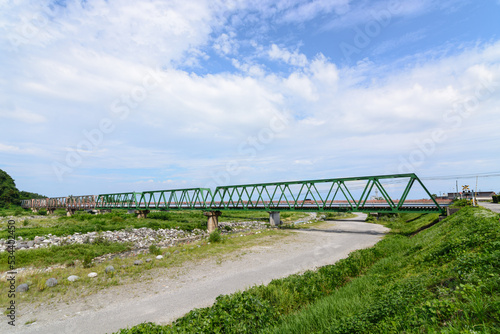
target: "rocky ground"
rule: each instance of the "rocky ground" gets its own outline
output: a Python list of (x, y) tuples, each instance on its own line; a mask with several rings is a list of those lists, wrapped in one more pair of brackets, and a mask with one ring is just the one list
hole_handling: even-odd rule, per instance
[[(77, 244), (90, 243), (94, 242), (99, 238), (112, 242), (127, 242), (132, 244), (134, 249), (139, 249), (146, 248), (155, 243), (158, 247), (167, 247), (186, 242), (190, 242), (201, 239), (209, 235), (205, 230), (196, 229), (191, 232), (187, 232), (179, 229), (160, 229), (156, 230), (149, 228), (131, 228), (117, 231), (113, 231), (91, 232), (83, 234), (77, 233), (67, 236), (55, 236), (50, 234), (43, 236), (37, 236), (32, 240), (25, 240), (21, 237), (18, 237), (13, 246), (17, 249), (34, 249), (46, 247), (73, 244)], [(251, 221), (249, 222), (224, 222), (219, 224), (222, 233), (230, 233), (235, 231), (242, 232), (250, 230), (268, 228), (266, 222), (258, 221)], [(0, 252), (6, 251), (8, 244), (8, 240), (4, 239), (0, 239)]]

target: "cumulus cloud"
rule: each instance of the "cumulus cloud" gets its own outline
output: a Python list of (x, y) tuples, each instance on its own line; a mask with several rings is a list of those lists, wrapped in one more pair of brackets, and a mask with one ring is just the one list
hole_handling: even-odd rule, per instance
[[(63, 193), (78, 185), (72, 178), (101, 178), (125, 186), (131, 182), (141, 182), (141, 186), (164, 187), (201, 184), (218, 180), (234, 182), (337, 176), (398, 171), (399, 157), (413, 150), (437, 128), (443, 128), (448, 139), (435, 148), (434, 152), (455, 152), (463, 144), (457, 132), (464, 132), (479, 141), (484, 131), (478, 124), (491, 124), (498, 104), (500, 43), (480, 44), (462, 49), (454, 54), (421, 54), (388, 64), (375, 63), (369, 58), (351, 66), (341, 66), (324, 53), (316, 52), (308, 55), (294, 43), (257, 39), (251, 31), (247, 37), (241, 29), (249, 22), (265, 25), (270, 22), (305, 22), (326, 13), (338, 18), (329, 28), (340, 27), (346, 19), (361, 22), (367, 19), (355, 3), (344, 1), (292, 1), (264, 2), (154, 1), (143, 2), (69, 1), (62, 7), (43, 2), (27, 1), (23, 5), (4, 3), (0, 16), (1, 50), (0, 130), (5, 134), (0, 149), (6, 162), (13, 155), (25, 155), (25, 160), (16, 165), (24, 176), (28, 171), (18, 166), (29, 163), (33, 152), (38, 152), (35, 164), (49, 166), (55, 162), (68, 167), (63, 184), (58, 183), (54, 173), (42, 168), (40, 175), (59, 185)], [(402, 2), (400, 15), (412, 15), (429, 9), (430, 2)], [(419, 33), (379, 45), (381, 53), (420, 37)], [(434, 154), (426, 158), (429, 166), (447, 166), (438, 159), (444, 155)], [(379, 2), (372, 10), (380, 10), (388, 2)], [(71, 152), (79, 155), (80, 161), (68, 159)], [(102, 188), (88, 186), (88, 192), (97, 192)], [(492, 165), (487, 158), (481, 165)], [(456, 106), (467, 105), (467, 111)], [(227, 168), (235, 162), (238, 168)], [(286, 70), (275, 71), (280, 66)]]

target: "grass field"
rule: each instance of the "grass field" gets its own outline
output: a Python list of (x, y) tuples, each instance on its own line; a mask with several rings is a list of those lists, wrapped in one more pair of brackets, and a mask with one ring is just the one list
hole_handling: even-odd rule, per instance
[[(30, 283), (30, 292), (20, 295), (21, 302), (37, 302), (40, 298), (56, 300), (60, 298), (70, 299), (82, 295), (90, 294), (113, 285), (125, 284), (138, 278), (147, 279), (149, 269), (178, 267), (187, 261), (196, 261), (210, 257), (221, 259), (224, 255), (258, 243), (265, 243), (268, 237), (274, 240), (284, 237), (286, 233), (278, 230), (270, 230), (255, 234), (249, 234), (239, 238), (222, 237), (220, 242), (208, 244), (207, 239), (190, 244), (160, 249), (156, 251), (165, 254), (165, 259), (156, 262), (154, 254), (143, 254), (127, 258), (117, 258), (98, 264), (89, 262), (94, 258), (107, 254), (116, 254), (131, 250), (131, 245), (127, 243), (113, 243), (99, 237), (93, 243), (75, 244), (16, 251), (16, 268), (31, 268), (18, 275), (16, 284)], [(116, 210), (111, 213), (96, 215), (81, 212), (71, 217), (66, 217), (64, 210), (59, 210), (53, 215), (29, 220), (19, 215), (22, 219), (16, 223), (16, 237), (20, 236), (25, 240), (50, 234), (60, 236), (97, 231), (111, 231), (132, 228), (148, 227), (153, 229), (166, 228), (174, 228), (189, 231), (195, 228), (206, 229), (206, 218), (201, 211), (150, 212), (148, 219), (139, 219), (125, 210)], [(221, 221), (269, 220), (269, 214), (264, 211), (225, 211), (221, 217)], [(8, 271), (8, 253), (3, 251), (0, 255), (0, 271)], [(307, 212), (282, 213), (282, 219), (297, 219), (307, 216)], [(61, 284), (51, 289), (46, 289), (43, 282), (52, 277), (56, 277)], [(0, 285), (0, 304), (8, 303), (7, 285)], [(7, 238), (7, 219), (3, 217), (0, 233), (0, 238)], [(154, 260), (139, 267), (133, 265), (134, 260), (152, 258)], [(112, 264), (118, 270), (112, 275), (106, 275), (105, 267)], [(65, 279), (71, 275), (76, 275), (82, 278), (73, 284)], [(91, 272), (96, 272), (100, 275), (95, 279), (91, 279), (86, 276)], [(13, 208), (8, 213), (17, 211)]]
[[(84, 233), (98, 231), (114, 231), (129, 228), (139, 228), (146, 227), (154, 229), (167, 229), (176, 228), (187, 231), (191, 231), (194, 229), (206, 229), (207, 217), (203, 215), (203, 212), (198, 210), (188, 211), (154, 212), (150, 213), (146, 219), (138, 219), (134, 214), (128, 214), (126, 210), (114, 210), (114, 212), (97, 215), (86, 213), (82, 211), (71, 217), (66, 217), (64, 210), (59, 210), (53, 215), (37, 219), (25, 219), (16, 224), (16, 236), (21, 237), (26, 240), (32, 240), (36, 236), (42, 236), (50, 234), (57, 236), (64, 236), (71, 235), (77, 232)], [(246, 211), (228, 210), (223, 212), (218, 221), (225, 222), (233, 222), (254, 220), (269, 221), (269, 214), (264, 211)], [(280, 215), (282, 220), (287, 221), (299, 219), (307, 216), (307, 213), (301, 212), (285, 212)], [(7, 223), (7, 219), (5, 218), (0, 221), (0, 239), (8, 239)]]
[(439, 222), (436, 214), (387, 216), (378, 221), (392, 229), (392, 233), (372, 248), (353, 252), (348, 258), (318, 270), (273, 281), (268, 286), (259, 286), (227, 296), (219, 296), (212, 307), (194, 310), (170, 325), (164, 326), (147, 323), (121, 330), (120, 334), (158, 333), (386, 333), (500, 333), (500, 327), (500, 236), (499, 215), (481, 208), (464, 207), (459, 213)]

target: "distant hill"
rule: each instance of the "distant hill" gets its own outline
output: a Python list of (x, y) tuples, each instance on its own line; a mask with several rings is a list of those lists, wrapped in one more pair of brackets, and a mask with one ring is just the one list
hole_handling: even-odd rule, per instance
[(11, 205), (20, 205), (20, 201), (24, 199), (39, 198), (45, 198), (47, 197), (39, 194), (23, 191), (19, 191), (16, 186), (14, 181), (11, 176), (4, 171), (0, 169), (0, 207), (8, 207)]

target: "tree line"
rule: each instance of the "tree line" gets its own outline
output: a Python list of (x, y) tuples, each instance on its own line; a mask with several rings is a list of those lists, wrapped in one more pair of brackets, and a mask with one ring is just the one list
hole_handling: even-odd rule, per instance
[(20, 205), (21, 200), (27, 199), (38, 198), (47, 198), (45, 196), (35, 193), (24, 191), (19, 191), (16, 186), (13, 178), (9, 174), (4, 171), (0, 169), (0, 208), (7, 208), (13, 205)]

